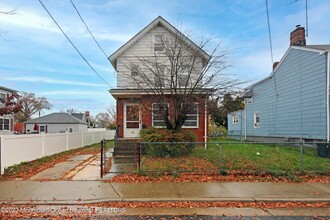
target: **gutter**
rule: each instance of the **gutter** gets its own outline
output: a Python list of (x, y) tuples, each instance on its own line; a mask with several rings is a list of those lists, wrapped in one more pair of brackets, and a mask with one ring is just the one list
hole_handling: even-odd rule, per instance
[(330, 81), (329, 76), (330, 78), (330, 61), (329, 52), (327, 52), (327, 80), (326, 91), (327, 107), (326, 105), (327, 110), (326, 110), (327, 112), (327, 116), (326, 114), (327, 121), (326, 119), (327, 123), (326, 127), (327, 129), (327, 142), (330, 142), (330, 136), (329, 131), (330, 133), (330, 126), (329, 128), (330, 124), (329, 126), (330, 121), (329, 116), (330, 118), (329, 109), (330, 111), (329, 100), (330, 102), (329, 97), (329, 92), (330, 86), (329, 88)]
[(207, 149), (207, 117), (208, 119), (207, 114), (207, 100), (205, 97), (204, 115), (205, 113), (204, 118), (204, 143), (205, 141), (204, 145), (204, 148)]

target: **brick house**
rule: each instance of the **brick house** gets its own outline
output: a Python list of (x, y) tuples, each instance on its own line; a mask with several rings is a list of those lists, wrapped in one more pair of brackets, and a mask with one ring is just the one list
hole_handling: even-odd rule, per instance
[[(140, 130), (144, 128), (156, 127), (157, 128), (165, 127), (161, 109), (167, 108), (167, 115), (170, 120), (174, 115), (174, 104), (178, 102), (173, 100), (179, 96), (183, 98), (183, 102), (185, 102), (184, 97), (188, 97), (188, 90), (194, 95), (194, 100), (190, 102), (190, 108), (186, 113), (185, 121), (182, 128), (192, 131), (196, 136), (198, 142), (207, 142), (208, 126), (208, 97), (213, 92), (213, 88), (202, 87), (192, 90), (192, 85), (197, 86), (202, 83), (196, 81), (203, 69), (208, 63), (210, 56), (204, 51), (169, 23), (166, 20), (159, 16), (109, 57), (110, 61), (117, 73), (117, 88), (110, 90), (110, 94), (116, 99), (117, 123), (119, 127), (119, 138), (138, 138), (140, 134)], [(183, 47), (188, 48), (185, 52), (185, 57), (191, 57), (195, 54), (193, 65), (186, 64), (185, 68), (193, 70), (193, 74), (188, 74), (189, 70), (183, 70), (176, 74), (175, 88), (169, 67), (170, 65), (165, 54), (167, 44), (174, 44), (178, 38), (183, 45), (176, 45), (175, 49)], [(151, 67), (146, 64), (150, 62), (154, 62)], [(158, 98), (162, 97), (161, 104)], [(155, 67), (156, 71), (151, 68)], [(176, 93), (173, 94), (174, 88)]]

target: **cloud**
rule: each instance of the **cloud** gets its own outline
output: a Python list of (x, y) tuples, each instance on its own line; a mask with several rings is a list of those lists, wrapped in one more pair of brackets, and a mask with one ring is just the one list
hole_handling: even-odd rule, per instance
[(4, 81), (8, 81), (31, 82), (40, 82), (52, 84), (72, 85), (85, 86), (101, 87), (105, 87), (108, 86), (104, 84), (85, 82), (81, 82), (65, 80), (60, 80), (49, 78), (39, 77), (35, 77), (27, 76), (25, 77), (8, 77), (3, 79)]

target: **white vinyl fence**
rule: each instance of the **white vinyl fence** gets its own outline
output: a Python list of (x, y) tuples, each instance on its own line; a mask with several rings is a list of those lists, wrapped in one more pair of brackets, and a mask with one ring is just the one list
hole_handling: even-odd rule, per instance
[(46, 156), (65, 151), (82, 147), (88, 145), (92, 144), (97, 143), (104, 139), (109, 140), (114, 139), (115, 131), (110, 131), (105, 131), (82, 132), (74, 133), (68, 133), (36, 134), (14, 135), (0, 135), (0, 167), (1, 175), (3, 174), (5, 168), (26, 161), (31, 161)]

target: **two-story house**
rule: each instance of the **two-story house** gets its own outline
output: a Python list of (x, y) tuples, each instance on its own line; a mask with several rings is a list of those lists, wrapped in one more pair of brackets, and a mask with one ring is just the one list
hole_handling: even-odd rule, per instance
[[(208, 98), (214, 89), (200, 86), (203, 82), (200, 76), (203, 69), (210, 60), (210, 56), (192, 41), (164, 19), (159, 16), (109, 57), (110, 61), (117, 73), (117, 89), (110, 89), (110, 94), (116, 99), (117, 123), (119, 126), (119, 138), (138, 138), (142, 128), (148, 128), (153, 127), (160, 128), (164, 128), (166, 123), (162, 114), (162, 110), (166, 109), (166, 114), (170, 121), (176, 113), (174, 106), (181, 105), (187, 105), (187, 97), (194, 96), (194, 100), (189, 101), (192, 107), (187, 112), (184, 124), (182, 128), (192, 131), (196, 136), (199, 142), (206, 142), (208, 131)], [(181, 101), (178, 102), (178, 97), (182, 97)], [(182, 68), (179, 70), (173, 70), (176, 68)], [(173, 52), (173, 56), (168, 54)], [(175, 65), (178, 63), (182, 65)]]
[(330, 78), (329, 74), (330, 68), (330, 59), (329, 57), (330, 45), (306, 45), (305, 32), (303, 27), (298, 26), (290, 35), (290, 46), (280, 61), (273, 64), (273, 70), (270, 76), (246, 88), (245, 97), (245, 109), (241, 111), (230, 113), (228, 116), (228, 133), (231, 138), (255, 141), (293, 141), (301, 139), (309, 141), (330, 141), (329, 94)]
[[(7, 132), (12, 132), (14, 128), (13, 123), (14, 119), (14, 115), (12, 114), (8, 114), (0, 116), (0, 134), (9, 133)], [(0, 87), (0, 107), (3, 107), (5, 104), (7, 97), (13, 95), (14, 92), (18, 92), (17, 91), (1, 86)]]

